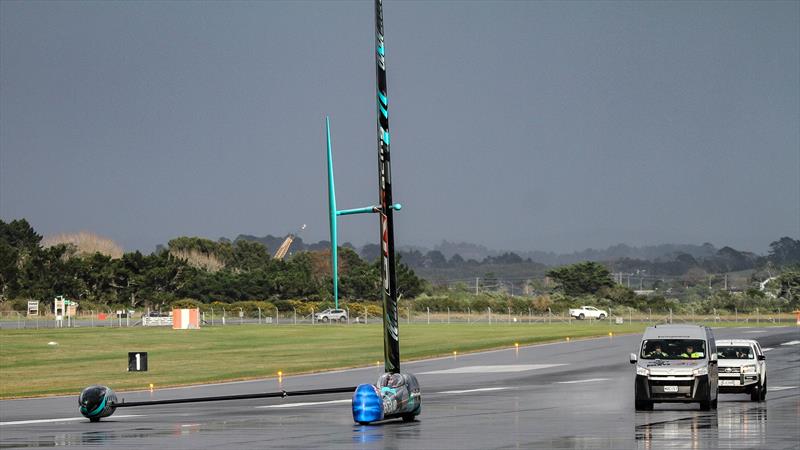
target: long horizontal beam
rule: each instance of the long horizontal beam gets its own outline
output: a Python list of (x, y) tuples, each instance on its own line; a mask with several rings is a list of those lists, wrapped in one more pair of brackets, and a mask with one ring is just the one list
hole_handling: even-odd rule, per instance
[(316, 395), (337, 393), (354, 392), (356, 387), (345, 387), (307, 390), (293, 391), (282, 391), (266, 393), (246, 394), (222, 396), (202, 397), (175, 399), (156, 400), (132, 402), (126, 402), (114, 403), (110, 406), (116, 408), (170, 404), (189, 403), (219, 401), (238, 400), (262, 398), (281, 398), (299, 396)]

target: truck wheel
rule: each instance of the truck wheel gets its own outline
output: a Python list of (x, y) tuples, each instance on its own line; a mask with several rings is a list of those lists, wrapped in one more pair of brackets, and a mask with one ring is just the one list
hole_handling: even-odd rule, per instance
[(652, 401), (642, 400), (636, 400), (635, 403), (635, 407), (636, 411), (649, 411), (653, 410), (653, 403)]
[(703, 411), (709, 411), (711, 408), (711, 404), (710, 400), (703, 400), (705, 401), (700, 401), (700, 410)]
[(765, 401), (766, 400), (767, 388), (767, 381), (765, 377), (764, 383), (761, 389), (761, 401)]
[(405, 422), (413, 422), (415, 419), (415, 415), (412, 413), (408, 413), (410, 414), (406, 414), (402, 415), (402, 421)]
[(603, 320), (606, 316), (604, 314), (600, 314), (598, 319), (601, 320)]
[(583, 320), (585, 319), (585, 315), (582, 313), (580, 313), (578, 317), (579, 320)]
[(717, 410), (718, 408), (718, 397), (711, 402), (711, 407), (713, 410)]
[(321, 319), (323, 323), (327, 323), (329, 322), (329, 318), (328, 317), (324, 317)]
[(347, 318), (346, 320), (346, 317), (341, 317), (339, 320), (339, 322), (343, 323), (346, 322)]
[(754, 386), (753, 387), (750, 392), (750, 397), (751, 401), (757, 402), (761, 400), (761, 389), (759, 385), (758, 384)]

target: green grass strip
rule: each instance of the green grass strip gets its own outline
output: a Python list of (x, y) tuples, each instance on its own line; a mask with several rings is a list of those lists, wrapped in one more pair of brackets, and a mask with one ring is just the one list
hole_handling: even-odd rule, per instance
[[(151, 383), (157, 388), (214, 382), (276, 377), (278, 370), (286, 376), (345, 368), (382, 365), (383, 353), (382, 328), (379, 324), (359, 325), (246, 325), (209, 327), (196, 330), (174, 330), (166, 328), (86, 328), (23, 330), (0, 330), (0, 398), (9, 398), (72, 394), (91, 384), (107, 385), (117, 390), (147, 389)], [(536, 343), (601, 336), (642, 331), (646, 325), (639, 323), (612, 325), (607, 322), (574, 322), (570, 324), (477, 323), (401, 324), (401, 354), (404, 361), (468, 352)], [(127, 372), (127, 352), (148, 352), (148, 372)]]

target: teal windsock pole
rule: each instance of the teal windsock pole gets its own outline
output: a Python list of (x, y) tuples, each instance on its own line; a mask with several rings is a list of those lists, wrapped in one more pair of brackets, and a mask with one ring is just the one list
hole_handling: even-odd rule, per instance
[(333, 285), (333, 291), (335, 306), (338, 310), (338, 264), (337, 249), (338, 245), (337, 228), (337, 215), (335, 195), (334, 178), (332, 157), (330, 129), (330, 121), (329, 116), (326, 116), (327, 157), (328, 180), (329, 215), (330, 227), (331, 249), (331, 261)]

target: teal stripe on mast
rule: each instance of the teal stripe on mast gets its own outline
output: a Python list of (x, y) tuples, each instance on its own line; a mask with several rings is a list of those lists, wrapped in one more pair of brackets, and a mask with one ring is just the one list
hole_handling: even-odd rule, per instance
[(337, 230), (337, 215), (335, 195), (334, 179), (331, 144), (330, 129), (330, 123), (329, 116), (326, 116), (327, 157), (328, 180), (329, 213), (330, 227), (331, 249), (332, 278), (333, 280), (333, 292), (335, 304), (335, 308), (338, 309), (338, 266), (337, 249), (338, 245)]

